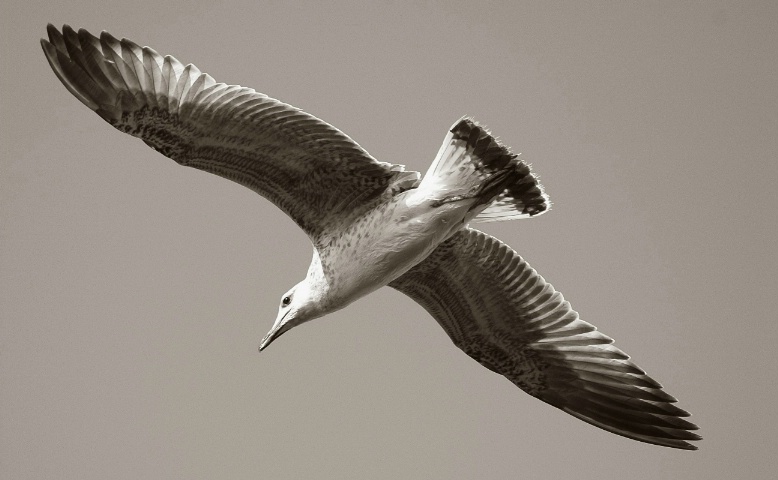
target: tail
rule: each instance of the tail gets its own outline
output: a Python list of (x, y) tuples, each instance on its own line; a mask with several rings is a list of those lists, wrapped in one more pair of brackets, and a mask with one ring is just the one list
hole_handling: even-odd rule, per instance
[(469, 118), (464, 117), (452, 126), (430, 168), (419, 186), (446, 191), (446, 196), (439, 203), (443, 203), (470, 198), (478, 199), (472, 209), (483, 208), (474, 220), (483, 222), (500, 221), (531, 217), (542, 213), (549, 209), (550, 203), (540, 184), (528, 165), (518, 159), (518, 155), (513, 153), (496, 139), (485, 129)]

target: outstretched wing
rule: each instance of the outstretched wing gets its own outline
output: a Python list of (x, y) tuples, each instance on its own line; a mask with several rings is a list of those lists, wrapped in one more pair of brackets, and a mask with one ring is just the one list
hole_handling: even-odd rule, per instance
[(404, 172), (404, 166), (378, 162), (349, 137), (327, 123), (296, 108), (245, 87), (216, 83), (210, 75), (202, 73), (193, 65), (184, 66), (172, 56), (163, 57), (149, 47), (140, 47), (127, 39), (117, 40), (105, 31), (98, 39), (83, 29), (76, 32), (66, 24), (61, 33), (49, 24), (49, 40), (41, 40), (44, 52), (54, 72), (73, 95), (119, 130), (140, 138), (150, 146), (179, 163), (213, 173), (241, 184), (264, 196), (283, 210), (314, 240), (386, 196), (414, 186), (419, 178), (419, 172)]
[(456, 345), (487, 368), (503, 375), (526, 392), (591, 424), (617, 434), (644, 442), (684, 449), (697, 449), (687, 441), (702, 438), (692, 432), (698, 427), (682, 418), (690, 415), (673, 404), (677, 400), (664, 392), (659, 384), (629, 360), (629, 356), (611, 344), (613, 340), (579, 317), (566, 300), (514, 251), (504, 243), (479, 231), (466, 228), (442, 244), (424, 261), (390, 284), (422, 305), (441, 325)]

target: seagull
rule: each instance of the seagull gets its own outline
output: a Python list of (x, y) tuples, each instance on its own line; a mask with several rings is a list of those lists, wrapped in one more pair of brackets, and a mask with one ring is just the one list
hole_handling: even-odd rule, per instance
[(42, 48), (55, 75), (75, 97), (118, 130), (142, 139), (147, 145), (180, 164), (213, 173), (248, 187), (280, 208), (310, 237), (314, 255), (305, 278), (282, 296), (276, 321), (259, 346), (260, 352), (291, 328), (335, 311), (386, 285), (404, 293), (428, 311), (461, 350), (490, 370), (502, 375), (528, 394), (604, 430), (642, 442), (681, 449), (696, 450), (697, 426), (684, 418), (690, 415), (605, 335), (580, 318), (567, 301), (512, 248), (491, 236), (468, 226), (473, 221), (502, 221), (534, 217), (549, 210), (549, 200), (530, 167), (475, 120), (465, 116), (452, 125), (425, 176), (402, 166), (377, 161), (349, 137), (331, 125), (303, 111), (245, 87), (220, 83), (196, 67), (103, 31), (99, 38), (65, 25), (61, 32), (49, 23)]

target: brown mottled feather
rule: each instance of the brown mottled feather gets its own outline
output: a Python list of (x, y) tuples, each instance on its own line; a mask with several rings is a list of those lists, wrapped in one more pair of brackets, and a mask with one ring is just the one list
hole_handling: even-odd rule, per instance
[(443, 243), (426, 259), (390, 284), (422, 305), (440, 324), (457, 346), (486, 367), (506, 377), (528, 393), (587, 422), (614, 433), (645, 442), (682, 449), (697, 449), (689, 441), (701, 438), (691, 431), (698, 427), (682, 418), (690, 414), (672, 404), (677, 400), (664, 392), (660, 384), (629, 360), (628, 356), (611, 344), (612, 340), (590, 324), (581, 320), (568, 302), (512, 249), (495, 238), (469, 228), (459, 232)]
[(418, 184), (419, 172), (404, 171), (404, 166), (378, 162), (346, 135), (318, 118), (245, 87), (218, 83), (191, 64), (185, 66), (171, 56), (162, 56), (149, 47), (141, 47), (127, 39), (118, 40), (104, 31), (98, 39), (82, 29), (77, 33), (67, 25), (60, 32), (51, 25), (47, 28), (49, 40), (42, 40), (42, 46), (50, 65), (64, 85), (82, 102), (119, 130), (140, 138), (151, 147), (179, 163), (216, 174), (246, 186), (273, 202), (292, 218), (316, 243), (374, 205)]

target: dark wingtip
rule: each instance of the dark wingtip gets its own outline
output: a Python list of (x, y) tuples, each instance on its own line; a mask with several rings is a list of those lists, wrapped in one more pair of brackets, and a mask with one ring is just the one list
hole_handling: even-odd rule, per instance
[(493, 136), (490, 131), (472, 118), (468, 116), (463, 116), (454, 124), (450, 130), (454, 140), (462, 140), (466, 142), (467, 146), (473, 150), (474, 155), (478, 157), (484, 165), (490, 168), (498, 170), (502, 169), (512, 163), (517, 163), (518, 154), (513, 153), (510, 149)]

